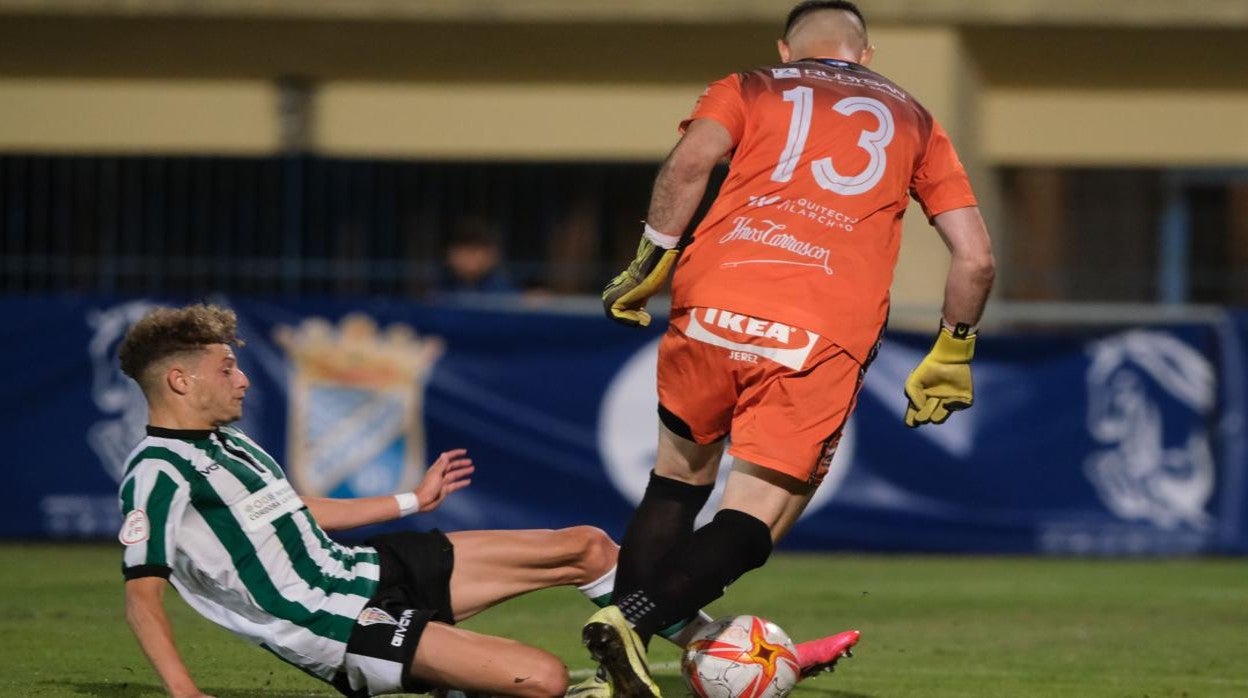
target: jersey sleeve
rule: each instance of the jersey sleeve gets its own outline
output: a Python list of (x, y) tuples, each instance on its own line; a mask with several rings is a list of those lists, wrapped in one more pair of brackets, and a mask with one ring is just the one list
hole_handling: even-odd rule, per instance
[(920, 204), (929, 220), (946, 211), (977, 205), (977, 201), (971, 188), (968, 177), (946, 132), (938, 122), (934, 121), (926, 150), (911, 182), (911, 193)]
[(118, 537), (124, 547), (122, 569), (126, 580), (152, 576), (168, 578), (171, 572), (179, 525), (190, 499), (189, 487), (182, 478), (161, 467), (158, 461), (145, 461), (135, 465), (131, 474), (123, 483), (120, 493), (123, 522)]
[(718, 122), (726, 128), (731, 135), (734, 146), (739, 143), (744, 133), (746, 118), (746, 109), (741, 87), (741, 79), (739, 74), (733, 74), (709, 85), (697, 102), (690, 117), (680, 123), (679, 129), (682, 134), (690, 123), (696, 119), (709, 118)]

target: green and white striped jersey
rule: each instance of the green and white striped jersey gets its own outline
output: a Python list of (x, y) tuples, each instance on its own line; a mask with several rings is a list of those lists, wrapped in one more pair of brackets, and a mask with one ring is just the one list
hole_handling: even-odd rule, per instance
[(329, 539), (292, 488), (274, 459), (240, 431), (230, 428), (195, 431), (148, 428), (148, 435), (131, 453), (119, 493), (124, 521), (119, 537), (124, 546), (123, 571), (127, 579), (148, 576), (166, 576), (189, 605), (210, 620), (315, 675), (330, 681), (343, 665), (346, 644), (358, 614), (375, 592), (379, 577), (378, 555), (371, 547), (347, 547)]

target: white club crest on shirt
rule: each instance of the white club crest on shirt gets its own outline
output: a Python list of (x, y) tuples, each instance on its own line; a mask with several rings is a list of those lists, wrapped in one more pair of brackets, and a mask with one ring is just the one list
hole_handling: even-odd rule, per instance
[(144, 511), (140, 509), (134, 509), (125, 518), (117, 538), (123, 545), (130, 546), (142, 543), (150, 538), (150, 525), (149, 520)]
[(375, 607), (366, 607), (361, 612), (357, 618), (357, 624), (361, 626), (369, 626), (377, 624), (382, 624), (397, 625), (397, 620), (391, 615), (379, 608)]

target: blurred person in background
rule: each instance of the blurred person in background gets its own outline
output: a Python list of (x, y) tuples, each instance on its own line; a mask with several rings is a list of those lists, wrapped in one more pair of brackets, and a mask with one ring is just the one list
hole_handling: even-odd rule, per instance
[(518, 292), (505, 268), (500, 234), (495, 226), (485, 218), (477, 215), (465, 215), (456, 220), (446, 249), (439, 287), (439, 292), (451, 294), (460, 293), (499, 294)]
[[(789, 14), (778, 47), (782, 63), (730, 75), (707, 88), (656, 178), (637, 258), (603, 292), (606, 315), (627, 325), (648, 325), (647, 299), (661, 288), (673, 266), (671, 322), (659, 346), (658, 377), (660, 434), (655, 469), (622, 541), (613, 604), (593, 615), (582, 629), (583, 642), (608, 674), (615, 696), (659, 695), (647, 666), (645, 644), (653, 634), (718, 598), (740, 575), (763, 565), (806, 506), (827, 471), (884, 328), (904, 213), (913, 194), (952, 253), (936, 344), (905, 382), (907, 426), (938, 424), (972, 403), (971, 361), (980, 317), (994, 277), (994, 262), (988, 235), (963, 167), (945, 131), (912, 95), (867, 67), (873, 54), (862, 12), (851, 2), (817, 0), (799, 3)], [(694, 531), (694, 520), (711, 493), (727, 436), (733, 461), (720, 510), (711, 522)], [(730, 155), (729, 174), (710, 210), (689, 239), (683, 235), (704, 194), (713, 167)], [(803, 667), (833, 662), (845, 648), (833, 638), (806, 646)]]

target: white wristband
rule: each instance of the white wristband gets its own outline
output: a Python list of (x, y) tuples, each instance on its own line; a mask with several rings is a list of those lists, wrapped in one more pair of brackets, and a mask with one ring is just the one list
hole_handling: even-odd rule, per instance
[(419, 501), (417, 495), (413, 492), (405, 492), (394, 496), (399, 508), (400, 516), (406, 516), (419, 511)]
[(644, 229), (643, 236), (659, 247), (666, 249), (674, 249), (680, 243), (680, 236), (667, 235), (657, 230), (646, 223)]

